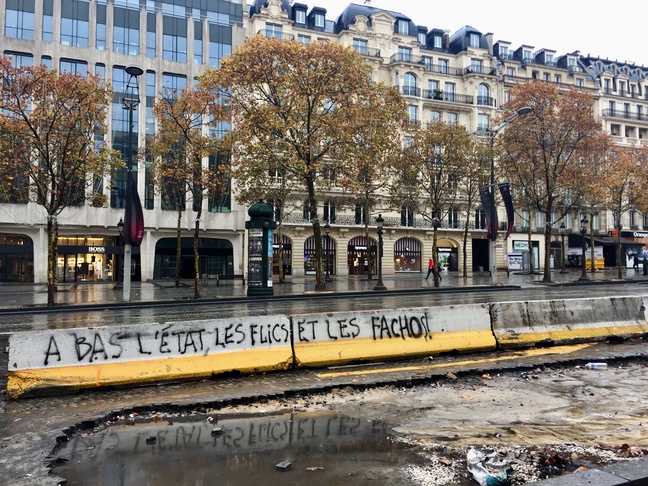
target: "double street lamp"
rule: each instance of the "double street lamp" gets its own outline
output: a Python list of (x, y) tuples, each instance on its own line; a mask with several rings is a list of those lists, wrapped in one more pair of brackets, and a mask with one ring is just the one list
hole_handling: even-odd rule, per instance
[(132, 170), (133, 134), (134, 129), (133, 122), (133, 114), (140, 102), (138, 82), (138, 77), (143, 74), (143, 70), (139, 67), (130, 65), (125, 68), (125, 73), (129, 76), (124, 92), (122, 100), (122, 107), (128, 111), (128, 140), (127, 173), (125, 203), (124, 246), (123, 277), (123, 300), (126, 302), (130, 301), (131, 283), (132, 232), (133, 218), (133, 194), (137, 194), (130, 186), (133, 182)]
[(589, 281), (589, 277), (587, 276), (586, 269), (586, 249), (587, 251), (586, 243), (586, 239), (588, 220), (584, 217), (581, 221), (581, 225), (580, 230), (582, 238), (582, 273), (578, 281)]
[(494, 149), (494, 141), (496, 134), (508, 126), (508, 124), (520, 116), (524, 116), (528, 114), (532, 111), (532, 107), (521, 107), (517, 112), (503, 120), (496, 125), (487, 129), (490, 139), (491, 152), (490, 167), (490, 206), (489, 210), (490, 218), (489, 260), (489, 266), (492, 285), (497, 285), (497, 255), (496, 250), (497, 228), (495, 224), (496, 217), (495, 192), (495, 172)]
[(567, 257), (567, 255), (565, 249), (565, 235), (566, 227), (564, 222), (562, 222), (559, 227), (560, 231), (561, 238), (562, 262), (560, 274), (564, 274), (568, 272), (565, 267), (565, 261)]
[(382, 280), (382, 268), (383, 246), (383, 229), (384, 219), (380, 213), (376, 219), (377, 226), (378, 242), (378, 281), (376, 285), (373, 290), (376, 291), (383, 291), (387, 289)]

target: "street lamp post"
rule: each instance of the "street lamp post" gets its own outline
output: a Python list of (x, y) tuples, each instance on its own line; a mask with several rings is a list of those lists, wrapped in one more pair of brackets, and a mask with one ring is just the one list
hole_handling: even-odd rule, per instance
[(326, 266), (325, 277), (325, 281), (328, 282), (332, 281), (329, 271), (329, 264), (330, 242), (329, 236), (330, 232), (330, 228), (331, 228), (329, 223), (328, 220), (324, 227), (325, 231), (326, 241), (326, 258), (325, 262)]
[(382, 268), (383, 246), (383, 227), (384, 219), (380, 213), (376, 220), (377, 226), (377, 231), (379, 240), (378, 243), (378, 281), (376, 285), (373, 290), (376, 291), (382, 291), (387, 290), (382, 280)]
[(580, 230), (582, 238), (582, 273), (578, 281), (589, 281), (589, 277), (587, 276), (586, 269), (586, 241), (585, 237), (587, 232), (587, 228), (588, 220), (584, 217), (581, 221), (581, 225)]
[(565, 267), (566, 254), (565, 249), (565, 235), (566, 227), (564, 223), (565, 222), (562, 222), (559, 228), (560, 228), (561, 242), (561, 247), (562, 253), (561, 258), (562, 262), (560, 274), (564, 274), (568, 272)]
[(129, 76), (122, 100), (122, 107), (128, 111), (128, 145), (127, 168), (127, 185), (125, 206), (124, 245), (123, 280), (123, 300), (126, 302), (130, 301), (131, 285), (131, 260), (132, 254), (131, 235), (131, 231), (133, 203), (132, 192), (128, 186), (131, 183), (133, 142), (132, 141), (134, 128), (133, 123), (133, 113), (137, 108), (140, 101), (139, 96), (138, 77), (143, 74), (143, 70), (139, 67), (130, 65), (125, 68), (125, 72)]
[(491, 152), (490, 167), (490, 206), (489, 210), (491, 227), (489, 245), (489, 267), (492, 285), (497, 285), (497, 255), (496, 251), (497, 229), (494, 224), (496, 214), (495, 195), (495, 180), (494, 141), (495, 135), (507, 126), (511, 122), (520, 116), (524, 116), (528, 114), (532, 111), (532, 107), (522, 107), (515, 113), (502, 121), (493, 127), (489, 127), (487, 131), (490, 137)]

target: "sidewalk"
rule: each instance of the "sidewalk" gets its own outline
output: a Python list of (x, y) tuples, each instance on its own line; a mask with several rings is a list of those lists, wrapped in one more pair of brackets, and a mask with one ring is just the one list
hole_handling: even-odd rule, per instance
[[(588, 272), (589, 282), (579, 282), (582, 270), (571, 270), (563, 274), (558, 270), (551, 271), (552, 284), (543, 284), (541, 273), (531, 274), (498, 272), (498, 283), (502, 286), (531, 287), (538, 285), (584, 285), (601, 283), (648, 282), (648, 277), (631, 269), (623, 272), (624, 278), (619, 281), (616, 268), (593, 273)], [(59, 284), (56, 296), (56, 305), (111, 304), (124, 303), (123, 290), (115, 287), (114, 282), (78, 282), (74, 283)], [(173, 279), (143, 282), (132, 282), (130, 303), (194, 299), (193, 280), (182, 280), (179, 288), (175, 288)], [(43, 284), (8, 284), (0, 284), (0, 309), (36, 306), (45, 306), (47, 302), (47, 286)], [(201, 281), (200, 293), (202, 299), (235, 298), (247, 298), (247, 286), (240, 280), (220, 280), (211, 279)], [(471, 273), (464, 278), (459, 272), (446, 272), (441, 273), (440, 288), (460, 291), (467, 288), (492, 286), (489, 273)], [(331, 276), (331, 281), (326, 283), (326, 293), (371, 292), (378, 281), (376, 276), (371, 281), (365, 276)], [(275, 275), (272, 294), (277, 297), (307, 295), (315, 292), (315, 275), (309, 275), (304, 277), (287, 277), (284, 283), (280, 283)], [(383, 282), (389, 291), (423, 289), (434, 289), (433, 279), (425, 280), (425, 274), (402, 273), (383, 277)]]

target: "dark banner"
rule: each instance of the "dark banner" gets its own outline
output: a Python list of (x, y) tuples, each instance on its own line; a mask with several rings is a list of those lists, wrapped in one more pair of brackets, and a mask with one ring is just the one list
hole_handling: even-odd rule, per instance
[(498, 219), (496, 211), (492, 211), (493, 209), (492, 205), (493, 201), (492, 196), (490, 191), (488, 187), (480, 189), (480, 196), (482, 207), (486, 217), (487, 227), (487, 237), (493, 241), (495, 241), (497, 237)]
[(512, 230), (514, 223), (514, 210), (512, 198), (509, 183), (499, 183), (499, 189), (505, 206), (507, 217), (507, 227), (505, 239), (508, 238)]
[(140, 246), (143, 236), (144, 224), (143, 211), (132, 172), (129, 170), (127, 178), (127, 197), (125, 214), (124, 243), (127, 244), (129, 243), (133, 246)]

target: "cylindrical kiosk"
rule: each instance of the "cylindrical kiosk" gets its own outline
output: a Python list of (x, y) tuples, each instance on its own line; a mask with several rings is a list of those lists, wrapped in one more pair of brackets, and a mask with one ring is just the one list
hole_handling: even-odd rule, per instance
[(248, 232), (248, 282), (247, 295), (273, 295), (272, 269), (273, 247), (273, 231), (277, 225), (273, 218), (273, 208), (261, 200), (249, 208), (248, 213), (250, 220), (245, 222), (245, 227)]

